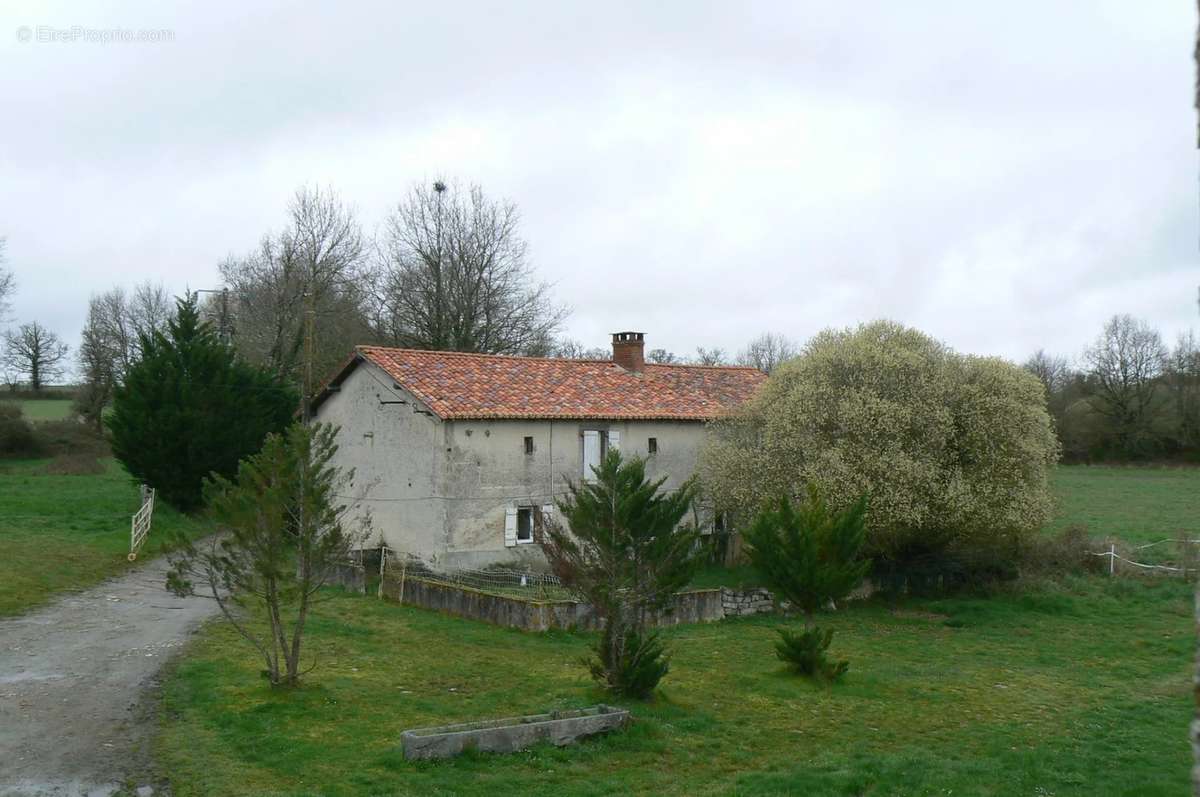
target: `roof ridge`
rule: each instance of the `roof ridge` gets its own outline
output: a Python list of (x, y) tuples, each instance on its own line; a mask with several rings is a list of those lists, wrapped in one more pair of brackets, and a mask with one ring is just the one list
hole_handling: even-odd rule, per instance
[[(370, 344), (362, 344), (355, 347), (359, 351), (369, 349), (390, 352), (400, 352), (459, 357), (474, 357), (510, 360), (587, 363), (616, 364), (612, 359), (578, 358), (486, 353), (480, 352), (464, 352), (449, 350), (437, 350), (382, 346)], [(734, 364), (667, 363), (644, 362), (644, 367), (665, 368), (684, 368), (730, 370), (760, 370), (753, 366)]]
[(464, 352), (448, 350), (415, 349), (411, 348), (381, 346), (375, 345), (356, 345), (356, 350), (361, 351), (369, 349), (390, 352), (399, 352), (445, 356), (519, 360), (526, 361), (530, 360), (554, 362), (570, 362), (616, 364), (612, 359), (570, 358), (473, 352)]

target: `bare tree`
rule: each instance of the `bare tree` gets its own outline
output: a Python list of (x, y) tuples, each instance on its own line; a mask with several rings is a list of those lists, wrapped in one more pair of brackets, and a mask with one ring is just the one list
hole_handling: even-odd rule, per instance
[(1071, 370), (1066, 357), (1048, 354), (1044, 349), (1040, 349), (1025, 361), (1022, 367), (1037, 377), (1044, 387), (1047, 397), (1053, 396), (1065, 387), (1071, 376)]
[(4, 321), (11, 306), (11, 301), (16, 289), (16, 284), (14, 274), (4, 267), (6, 260), (5, 254), (6, 244), (6, 238), (0, 236), (0, 321)]
[(1094, 381), (1100, 410), (1109, 419), (1118, 445), (1125, 454), (1137, 455), (1149, 440), (1156, 402), (1156, 381), (1163, 373), (1167, 360), (1167, 351), (1159, 333), (1144, 322), (1125, 314), (1115, 316), (1108, 322), (1094, 344), (1085, 350), (1084, 359), (1088, 366), (1089, 375)]
[(63, 372), (63, 362), (66, 358), (69, 347), (59, 339), (57, 335), (35, 321), (21, 326), (16, 330), (11, 330), (5, 334), (4, 364), (18, 374), (26, 376), (33, 392), (39, 392), (47, 381), (59, 378)]
[(719, 347), (715, 347), (708, 349), (701, 347), (697, 347), (693, 363), (699, 365), (710, 366), (723, 365), (727, 363), (727, 356), (724, 350)]
[(797, 356), (799, 351), (796, 345), (784, 335), (766, 332), (749, 342), (746, 347), (737, 355), (737, 363), (754, 367), (768, 374), (772, 373), (780, 364)]
[(591, 360), (605, 360), (611, 358), (611, 350), (597, 347), (587, 348), (578, 340), (567, 338), (563, 338), (556, 342), (551, 350), (550, 357), (562, 359)]
[(566, 311), (552, 302), (548, 283), (537, 282), (527, 258), (527, 245), (519, 231), (519, 213), (513, 202), (490, 200), (477, 184), (464, 188), (439, 181), (414, 187), (387, 220), (379, 249), (380, 267), (375, 287), (374, 325), (379, 336), (393, 345), (424, 349), (516, 354), (549, 351)]
[(111, 399), (114, 388), (122, 383), (131, 365), (140, 358), (144, 341), (163, 329), (174, 314), (174, 302), (164, 286), (147, 281), (136, 286), (130, 294), (119, 286), (90, 298), (87, 317), (76, 356), (83, 382), (75, 406), (80, 415), (98, 428), (103, 410)]
[(370, 333), (363, 314), (364, 286), (364, 245), (361, 228), (353, 210), (330, 189), (302, 188), (296, 192), (289, 207), (289, 223), (282, 233), (264, 236), (257, 250), (242, 258), (230, 258), (218, 267), (231, 294), (234, 344), (249, 361), (267, 365), (280, 374), (298, 381), (302, 364), (306, 294), (310, 294), (315, 317), (314, 366), (321, 374), (346, 356), (355, 344), (368, 341)]
[(659, 364), (674, 364), (680, 361), (678, 357), (673, 353), (661, 348), (656, 348), (647, 352), (645, 359), (649, 362)]

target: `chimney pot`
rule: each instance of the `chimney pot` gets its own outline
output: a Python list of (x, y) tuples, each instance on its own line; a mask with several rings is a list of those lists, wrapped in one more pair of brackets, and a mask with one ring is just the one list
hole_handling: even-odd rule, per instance
[(612, 333), (613, 358), (614, 362), (626, 370), (636, 373), (644, 373), (644, 333), (640, 332), (627, 331)]

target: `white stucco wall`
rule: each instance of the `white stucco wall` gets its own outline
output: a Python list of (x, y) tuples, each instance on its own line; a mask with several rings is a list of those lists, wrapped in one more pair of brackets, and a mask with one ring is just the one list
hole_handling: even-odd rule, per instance
[[(356, 512), (359, 517), (369, 508), (374, 534), (371, 545), (383, 541), (393, 550), (411, 553), (448, 567), (477, 567), (496, 562), (522, 562), (536, 566), (545, 564), (536, 543), (505, 547), (504, 530), (506, 507), (550, 505), (567, 490), (567, 479), (578, 481), (583, 474), (583, 430), (618, 431), (623, 453), (646, 457), (649, 437), (657, 438), (658, 452), (647, 459), (649, 477), (667, 476), (666, 489), (676, 488), (693, 473), (705, 432), (703, 423), (662, 421), (496, 420), (442, 420), (422, 412), (426, 408), (369, 362), (360, 364), (319, 408), (316, 419), (340, 425), (338, 465), (355, 468), (354, 495), (362, 497)], [(533, 437), (534, 453), (525, 453), (525, 436)], [(383, 404), (379, 401), (407, 400), (406, 404)]]
[(355, 471), (350, 491), (348, 522), (352, 527), (369, 514), (372, 532), (364, 547), (377, 546), (383, 540), (394, 550), (423, 556), (446, 548), (444, 515), (437, 476), (442, 466), (441, 422), (408, 392), (395, 387), (391, 378), (371, 363), (361, 363), (348, 375), (337, 392), (331, 393), (315, 412), (315, 419), (340, 426), (335, 464)]

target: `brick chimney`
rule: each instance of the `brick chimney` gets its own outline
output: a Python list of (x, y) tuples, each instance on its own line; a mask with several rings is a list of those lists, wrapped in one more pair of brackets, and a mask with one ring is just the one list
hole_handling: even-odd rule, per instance
[(612, 334), (613, 359), (616, 364), (629, 371), (641, 374), (644, 370), (644, 334), (640, 332), (625, 331)]

